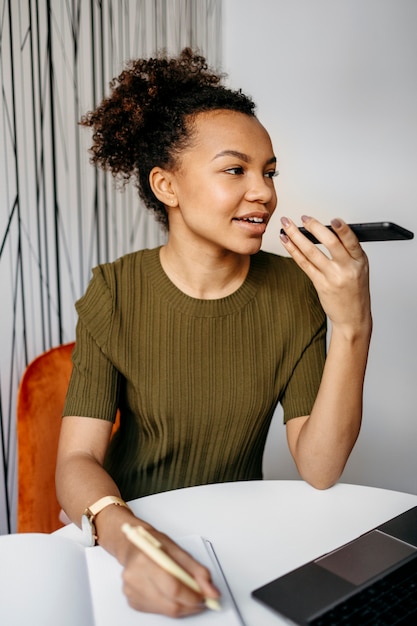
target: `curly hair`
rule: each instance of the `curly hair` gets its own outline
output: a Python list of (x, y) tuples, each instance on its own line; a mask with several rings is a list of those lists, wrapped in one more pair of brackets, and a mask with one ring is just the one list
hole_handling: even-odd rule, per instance
[(122, 73), (110, 82), (111, 94), (94, 110), (81, 117), (80, 125), (93, 128), (93, 144), (91, 148), (91, 162), (110, 172), (124, 184), (133, 178), (141, 198), (147, 208), (154, 211), (157, 220), (168, 230), (168, 216), (164, 205), (156, 198), (149, 184), (149, 175), (152, 169), (157, 166), (172, 170), (178, 164), (178, 156), (184, 148), (192, 144), (193, 136), (193, 121), (198, 113), (222, 109), (237, 111), (251, 116), (255, 116), (255, 103), (240, 90), (234, 91), (220, 84), (225, 75), (217, 73), (209, 68), (206, 59), (189, 48), (185, 48), (178, 57), (170, 58), (161, 55), (154, 58), (133, 60), (128, 63)]

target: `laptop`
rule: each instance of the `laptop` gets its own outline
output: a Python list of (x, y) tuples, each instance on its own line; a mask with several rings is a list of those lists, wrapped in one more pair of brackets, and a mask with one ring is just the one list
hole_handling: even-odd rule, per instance
[(304, 626), (324, 626), (330, 624), (386, 624), (390, 626), (417, 624), (417, 510), (416, 506), (331, 552), (320, 557), (266, 584), (252, 592), (253, 597), (277, 612), (291, 623)]

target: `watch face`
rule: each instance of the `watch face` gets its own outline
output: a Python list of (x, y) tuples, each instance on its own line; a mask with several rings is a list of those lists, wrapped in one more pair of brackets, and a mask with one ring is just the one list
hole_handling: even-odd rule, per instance
[(84, 540), (86, 546), (90, 547), (95, 545), (95, 528), (93, 522), (90, 521), (87, 515), (83, 514), (81, 520), (81, 524)]

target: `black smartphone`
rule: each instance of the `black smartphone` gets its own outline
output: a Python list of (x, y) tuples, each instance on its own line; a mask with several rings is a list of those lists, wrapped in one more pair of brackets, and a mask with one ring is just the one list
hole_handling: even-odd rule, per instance
[[(361, 223), (355, 224), (348, 224), (357, 237), (360, 242), (382, 241), (393, 240), (408, 240), (414, 238), (414, 233), (394, 223), (385, 221), (383, 222)], [(314, 236), (303, 227), (298, 228), (310, 241), (316, 244), (320, 243)], [(333, 231), (332, 227), (329, 225), (326, 227)]]

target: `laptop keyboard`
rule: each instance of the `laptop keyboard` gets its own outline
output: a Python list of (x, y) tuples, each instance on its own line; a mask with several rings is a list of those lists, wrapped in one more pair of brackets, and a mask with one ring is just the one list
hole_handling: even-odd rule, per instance
[(307, 623), (312, 626), (364, 626), (368, 625), (377, 626), (415, 626), (417, 622), (417, 561), (414, 559), (369, 586), (326, 612)]

